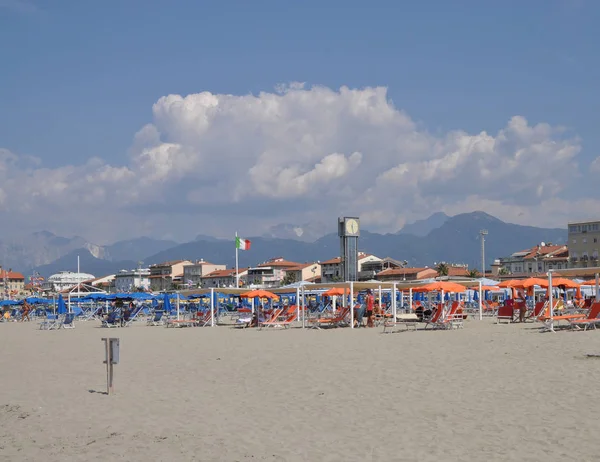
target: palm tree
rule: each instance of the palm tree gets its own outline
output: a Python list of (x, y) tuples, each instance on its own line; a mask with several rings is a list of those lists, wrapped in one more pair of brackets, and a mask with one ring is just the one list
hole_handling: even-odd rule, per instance
[(448, 276), (449, 272), (449, 265), (443, 262), (437, 265), (436, 270), (438, 274), (438, 276)]
[(480, 274), (478, 270), (477, 269), (473, 269), (469, 271), (468, 272), (467, 276), (470, 278), (475, 279), (480, 277)]

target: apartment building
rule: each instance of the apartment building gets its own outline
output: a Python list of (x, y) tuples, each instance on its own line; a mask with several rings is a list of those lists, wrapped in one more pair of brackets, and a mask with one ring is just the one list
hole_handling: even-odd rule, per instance
[(568, 224), (568, 232), (569, 268), (581, 268), (594, 267), (598, 266), (598, 257), (600, 246), (600, 221), (588, 221), (584, 222), (573, 222)]
[[(343, 278), (342, 266), (340, 257), (336, 257), (321, 263), (321, 282), (324, 283), (340, 282)], [(365, 274), (365, 265), (371, 265), (382, 261), (382, 259), (374, 255), (363, 252), (358, 252), (358, 270), (359, 280), (361, 280), (361, 271), (362, 273), (362, 280), (367, 280), (372, 279), (373, 274), (372, 270), (368, 270), (369, 272)]]
[(280, 286), (285, 276), (287, 270), (300, 267), (302, 265), (297, 262), (290, 262), (281, 257), (276, 257), (255, 267), (248, 269), (247, 282), (250, 285), (264, 287), (276, 287)]
[(501, 257), (495, 266), (500, 272), (503, 268), (508, 274), (533, 274), (544, 273), (551, 269), (567, 269), (569, 248), (564, 245), (555, 245), (543, 242), (531, 248), (515, 252), (508, 257)]
[[(220, 269), (209, 273), (201, 277), (201, 283), (203, 288), (236, 287), (236, 269)], [(240, 286), (245, 286), (247, 283), (248, 268), (239, 268), (239, 278)]]
[(302, 264), (295, 267), (291, 267), (285, 270), (285, 277), (294, 282), (306, 281), (311, 282), (317, 282), (321, 277), (321, 265), (318, 263), (305, 263), (307, 264)]
[(116, 292), (133, 292), (138, 290), (147, 291), (150, 287), (150, 281), (149, 277), (151, 273), (149, 268), (138, 268), (140, 269), (128, 270), (122, 270), (114, 276), (114, 286)]
[(176, 260), (153, 265), (150, 266), (150, 289), (155, 292), (166, 291), (174, 289), (179, 279), (182, 279), (185, 266), (194, 264), (188, 260)]
[(207, 275), (216, 271), (220, 271), (228, 269), (225, 264), (213, 264), (202, 259), (194, 263), (186, 266), (183, 269), (182, 285), (188, 288), (197, 288), (202, 286), (202, 278)]

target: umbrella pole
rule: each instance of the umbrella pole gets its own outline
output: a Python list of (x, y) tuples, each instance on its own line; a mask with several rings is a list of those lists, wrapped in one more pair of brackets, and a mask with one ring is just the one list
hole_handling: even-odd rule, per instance
[[(393, 322), (396, 322), (397, 308), (397, 302), (396, 298), (397, 296), (397, 292), (396, 283), (393, 283), (392, 290), (392, 297), (391, 301), (392, 305), (392, 316)], [(384, 318), (384, 324), (385, 322), (385, 316)]]
[(549, 304), (550, 302), (549, 311), (549, 316), (550, 318), (548, 326), (548, 330), (551, 332), (555, 332), (553, 324), (553, 297), (552, 276), (552, 270), (548, 271), (548, 276)]
[(483, 309), (482, 296), (482, 283), (480, 279), (479, 284), (479, 289), (478, 291), (479, 299), (478, 303), (479, 307), (479, 320), (481, 321), (483, 317), (482, 314)]
[(210, 299), (211, 319), (211, 327), (214, 327), (215, 324), (214, 319), (214, 288), (211, 288), (210, 291)]
[(350, 300), (349, 300), (351, 322), (351, 326), (352, 330), (354, 327), (354, 311), (353, 307), (354, 303), (353, 304), (354, 295), (354, 291), (353, 293), (354, 288), (353, 281), (350, 281)]

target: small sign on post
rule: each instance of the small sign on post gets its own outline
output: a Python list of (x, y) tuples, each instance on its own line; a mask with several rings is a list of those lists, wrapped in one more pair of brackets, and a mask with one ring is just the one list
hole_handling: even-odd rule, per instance
[(105, 343), (105, 359), (104, 364), (106, 364), (107, 370), (107, 394), (110, 394), (114, 392), (113, 379), (113, 366), (119, 363), (119, 352), (120, 342), (119, 338), (101, 338)]

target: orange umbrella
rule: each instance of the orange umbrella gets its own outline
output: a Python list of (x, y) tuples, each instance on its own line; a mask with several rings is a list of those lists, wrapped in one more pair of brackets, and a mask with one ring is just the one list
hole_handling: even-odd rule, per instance
[(552, 282), (554, 287), (563, 286), (568, 289), (577, 288), (579, 288), (581, 284), (579, 284), (574, 281), (564, 278), (553, 278)]
[[(343, 296), (345, 291), (344, 289), (340, 288), (334, 288), (336, 287), (332, 288), (322, 294), (324, 296)], [(345, 292), (347, 293), (350, 291), (348, 290)]]
[(454, 293), (464, 292), (466, 291), (466, 287), (462, 285), (456, 283), (445, 281), (437, 281), (425, 285), (417, 289), (421, 291), (425, 291), (429, 292), (434, 291), (442, 291)]
[[(499, 288), (499, 286), (490, 286), (482, 285), (481, 288), (484, 291), (497, 291)], [(477, 284), (475, 285), (470, 285), (469, 288), (473, 290), (477, 290), (479, 289), (479, 285)]]
[(509, 288), (517, 286), (521, 284), (521, 281), (512, 279), (513, 280), (506, 280), (500, 283), (497, 287), (500, 288)]
[(537, 285), (543, 288), (547, 288), (549, 285), (547, 280), (531, 277), (533, 278), (528, 278), (522, 281), (520, 285), (524, 288), (531, 288)]
[(258, 290), (254, 290), (241, 294), (240, 297), (249, 298), (262, 298), (277, 299), (280, 297), (279, 296), (271, 292), (260, 289), (256, 289)]

